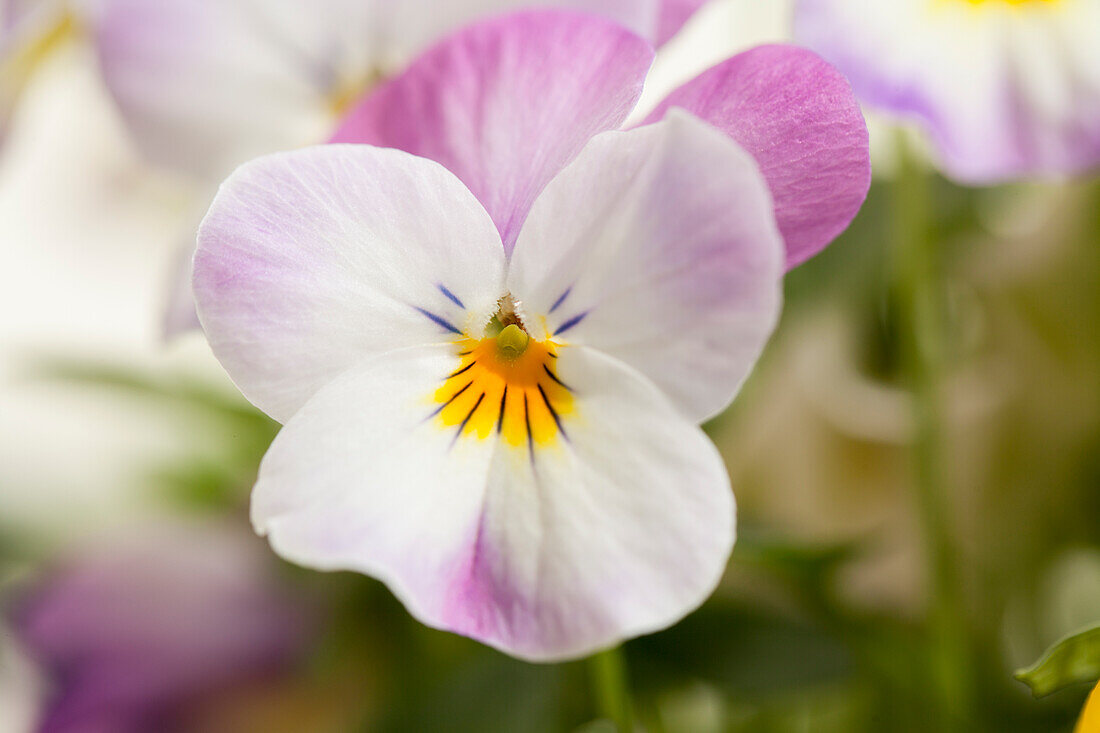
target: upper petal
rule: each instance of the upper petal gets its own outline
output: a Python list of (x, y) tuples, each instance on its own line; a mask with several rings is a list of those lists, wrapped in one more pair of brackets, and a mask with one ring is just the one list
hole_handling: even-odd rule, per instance
[(451, 36), (418, 58), (406, 72), (374, 92), (347, 118), (333, 139), (338, 142), (361, 142), (398, 148), (440, 161), (466, 183), (493, 217), (509, 252), (533, 201), (548, 181), (598, 132), (619, 126), (636, 103), (654, 51), (647, 42), (614, 23), (595, 16), (555, 11), (533, 11), (500, 17), (467, 28)]
[(776, 218), (786, 243), (788, 269), (819, 252), (846, 228), (860, 208), (869, 188), (871, 175), (867, 126), (849, 84), (839, 72), (812, 52), (792, 46), (770, 45), (757, 47), (718, 64), (670, 94), (647, 119), (648, 123), (661, 119), (671, 107), (682, 107), (726, 132), (753, 155), (768, 182), (775, 204)]
[(323, 142), (335, 124), (334, 100), (345, 86), (369, 79), (374, 64), (372, 3), (338, 0), (304, 3), (294, 0), (98, 0), (93, 28), (104, 79), (142, 151), (157, 163), (217, 181), (246, 159), (277, 150)]
[[(253, 498), (253, 519), (282, 557), (313, 567), (362, 571), (383, 579), (416, 617), (430, 625), (464, 634), (526, 659), (547, 660), (581, 656), (629, 637), (668, 626), (703, 601), (721, 577), (734, 537), (734, 506), (724, 466), (714, 447), (648, 380), (614, 359), (580, 348), (562, 349), (556, 369), (575, 394), (575, 412), (562, 418), (565, 437), (550, 446), (511, 445), (498, 433), (465, 430), (467, 422), (446, 429), (431, 419), (430, 395), (459, 361), (453, 350), (433, 345), (394, 352), (353, 368), (317, 393), (284, 427), (264, 459)], [(497, 420), (499, 402), (470, 395), (468, 410), (488, 412), (487, 425)]]
[(508, 286), (534, 329), (543, 329), (556, 340), (586, 345), (619, 358), (657, 383), (691, 419), (702, 420), (724, 409), (750, 371), (772, 331), (780, 309), (784, 254), (767, 188), (752, 158), (721, 132), (681, 111), (658, 123), (626, 132), (608, 132), (594, 138), (581, 154), (543, 191), (522, 231), (510, 264)]
[(436, 163), (403, 152), (337, 144), (266, 156), (240, 168), (224, 183), (201, 226), (194, 263), (194, 291), (199, 317), (215, 354), (248, 399), (277, 420), (284, 421), (320, 386), (363, 358), (395, 348), (449, 339), (461, 329), (486, 323), (503, 289), (504, 261), (499, 238), (487, 214), (460, 181)]
[(1100, 49), (1095, 30), (1100, 27), (1100, 4), (1094, 0), (1066, 0), (1055, 3), (931, 3), (914, 0), (899, 0), (887, 4), (871, 0), (800, 0), (795, 15), (795, 38), (820, 52), (847, 75), (862, 102), (901, 117), (917, 120), (928, 129), (947, 174), (966, 183), (991, 183), (1031, 175), (1072, 173), (1100, 165)]

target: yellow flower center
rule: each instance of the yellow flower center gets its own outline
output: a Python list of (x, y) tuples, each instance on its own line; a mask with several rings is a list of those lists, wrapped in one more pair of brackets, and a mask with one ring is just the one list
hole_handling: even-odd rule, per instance
[(574, 401), (570, 388), (559, 379), (555, 371), (558, 345), (551, 341), (536, 342), (519, 326), (512, 324), (504, 327), (497, 335), (478, 339), (463, 337), (457, 340), (459, 364), (434, 393), (433, 402), (440, 404), (433, 417), (441, 429), (455, 430), (455, 438), (472, 435), (482, 440), (499, 434), (509, 446), (528, 448), (553, 444), (560, 437), (568, 439), (562, 420), (574, 411)]

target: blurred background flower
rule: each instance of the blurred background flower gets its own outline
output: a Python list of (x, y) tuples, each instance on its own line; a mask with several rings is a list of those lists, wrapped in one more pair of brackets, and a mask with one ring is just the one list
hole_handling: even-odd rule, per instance
[(69, 549), (69, 557), (14, 593), (11, 625), (17, 645), (36, 668), (41, 688), (36, 728), (43, 731), (132, 731), (193, 729), (215, 702), (253, 684), (286, 675), (305, 650), (313, 624), (300, 600), (276, 585), (274, 569), (261, 547), (237, 526), (143, 526), (133, 535)]

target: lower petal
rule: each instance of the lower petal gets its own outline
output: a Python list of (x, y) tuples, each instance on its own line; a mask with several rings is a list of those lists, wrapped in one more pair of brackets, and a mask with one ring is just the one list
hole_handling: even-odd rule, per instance
[(733, 542), (734, 506), (725, 469), (716, 450), (698, 428), (684, 419), (652, 383), (618, 361), (578, 347), (563, 349), (556, 365), (558, 379), (574, 393), (573, 409), (561, 418), (558, 440), (511, 443), (500, 431), (467, 429), (467, 425), (498, 420), (498, 402), (469, 398), (469, 418), (457, 426), (433, 419), (432, 396), (460, 359), (456, 351), (433, 345), (383, 355), (347, 372), (317, 394), (288, 422), (265, 457), (253, 497), (253, 521), (282, 557), (314, 568), (355, 570), (383, 579), (414, 615), (428, 625), (464, 634), (525, 659), (546, 660), (576, 657), (675, 622), (706, 599), (721, 576)]
[(493, 457), (476, 542), (463, 550), (466, 557), (450, 587), (441, 625), (481, 640), (517, 656), (542, 661), (579, 657), (638, 635), (668, 627), (702, 603), (718, 583), (733, 544), (735, 511), (727, 475), (719, 454), (698, 427), (686, 421), (652, 383), (619, 361), (585, 348), (563, 349), (558, 374), (575, 391), (575, 411), (563, 422), (565, 441), (533, 452), (498, 450)]

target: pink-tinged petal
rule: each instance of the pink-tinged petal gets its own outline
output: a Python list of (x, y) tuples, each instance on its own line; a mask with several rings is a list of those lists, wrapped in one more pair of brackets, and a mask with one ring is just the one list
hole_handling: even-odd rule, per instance
[(663, 44), (676, 34), (692, 15), (710, 0), (661, 0), (656, 40), (657, 44)]
[(850, 79), (859, 99), (870, 106), (922, 125), (930, 135), (943, 170), (962, 183), (986, 184), (1039, 175), (1061, 175), (1085, 171), (1100, 164), (1100, 48), (1095, 35), (1100, 23), (1100, 3), (1090, 1), (1018, 4), (929, 3), (905, 0), (885, 4), (869, 0), (801, 0), (795, 14), (795, 37), (837, 65)]
[[(514, 655), (533, 660), (569, 659), (673, 623), (704, 600), (720, 578), (734, 539), (734, 506), (725, 469), (713, 445), (647, 379), (614, 359), (580, 348), (563, 349), (556, 364), (561, 379), (574, 390), (574, 412), (562, 416), (562, 434), (554, 445), (511, 445), (493, 430), (483, 437), (455, 426), (445, 429), (431, 419), (431, 394), (459, 362), (452, 347), (426, 346), (390, 353), (353, 368), (319, 391), (285, 426), (263, 461), (253, 499), (253, 521), (282, 557), (314, 568), (355, 570), (383, 579), (414, 615), (428, 625), (465, 634)], [(497, 414), (498, 405), (478, 399), (473, 408)]]
[(810, 51), (791, 46), (767, 45), (744, 52), (708, 70), (669, 95), (648, 118), (647, 122), (659, 120), (673, 107), (683, 108), (727, 133), (755, 157), (775, 200), (775, 215), (786, 244), (788, 269), (817, 254), (849, 225), (865, 199), (871, 179), (868, 132), (858, 104), (847, 81), (836, 69)]
[(199, 317), (214, 353), (247, 398), (275, 419), (283, 422), (319, 387), (364, 358), (396, 348), (448, 340), (471, 324), (484, 324), (494, 312), (503, 287), (504, 259), (498, 236), (489, 217), (465, 187), (439, 164), (398, 151), (364, 146), (330, 145), (267, 156), (241, 167), (222, 186), (200, 228), (194, 264), (194, 291)]
[(689, 419), (704, 420), (725, 408), (753, 367), (776, 322), (780, 309), (784, 254), (766, 184), (751, 157), (725, 134), (679, 110), (662, 121), (626, 132), (603, 132), (547, 187), (534, 206), (514, 251), (507, 286), (527, 314), (545, 314), (545, 324), (535, 320), (528, 328), (545, 328), (555, 340), (584, 345), (620, 359), (662, 388)]
[(613, 23), (594, 16), (552, 11), (532, 11), (493, 19), (455, 33), (421, 56), (405, 73), (372, 93), (347, 119), (334, 137), (334, 142), (359, 142), (402, 149), (443, 163), (464, 182), (488, 210), (501, 233), (506, 251), (510, 251), (528, 210), (542, 188), (597, 133), (620, 126), (637, 101), (654, 51), (646, 41)]

